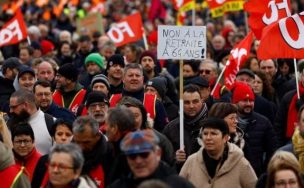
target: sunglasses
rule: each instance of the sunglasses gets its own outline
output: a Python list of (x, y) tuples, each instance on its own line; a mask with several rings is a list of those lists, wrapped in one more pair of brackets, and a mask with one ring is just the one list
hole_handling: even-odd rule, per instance
[(211, 70), (200, 70), (199, 73), (201, 74), (205, 73), (206, 74), (210, 74), (211, 72)]
[(144, 153), (131, 154), (126, 156), (130, 159), (133, 160), (135, 160), (139, 155), (140, 158), (145, 159), (150, 155), (150, 152), (142, 152)]

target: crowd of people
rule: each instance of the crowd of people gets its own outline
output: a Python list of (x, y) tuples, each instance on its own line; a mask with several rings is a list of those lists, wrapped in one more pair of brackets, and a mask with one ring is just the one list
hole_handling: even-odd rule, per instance
[[(231, 90), (226, 88), (224, 82), (216, 83), (234, 45), (241, 41), (246, 35), (245, 14), (241, 11), (228, 13), (224, 17), (212, 19), (209, 8), (202, 8), (202, 2), (197, 2), (195, 23), (192, 23), (192, 14), (186, 14), (185, 24), (204, 25), (207, 29), (207, 58), (202, 60), (185, 60), (181, 71), (178, 61), (157, 59), (157, 26), (162, 24), (171, 25), (175, 23), (176, 11), (171, 1), (108, 0), (102, 2), (102, 9), (96, 9), (97, 1), (80, 0), (68, 2), (60, 13), (52, 11), (58, 1), (48, 1), (42, 6), (38, 6), (35, 1), (24, 1), (21, 7), (28, 29), (28, 39), (17, 44), (1, 47), (0, 104), (0, 187), (32, 188), (87, 188), (123, 187), (150, 188), (206, 187), (221, 188), (274, 188), (287, 187), (304, 188), (303, 178), (304, 168), (304, 60), (298, 60), (297, 74), (290, 59), (258, 59), (256, 52), (259, 44), (258, 39), (253, 42), (249, 57), (236, 74), (235, 82)], [(117, 47), (106, 33), (112, 24), (137, 11), (141, 13), (148, 42), (148, 48), (140, 41)], [(92, 32), (87, 28), (76, 29), (77, 19), (99, 10), (103, 17), (103, 32), (97, 31)], [(0, 8), (0, 26), (13, 16), (11, 5), (13, 1)], [(180, 113), (183, 113), (183, 131), (184, 145), (180, 146)], [(292, 1), (292, 12), (299, 12), (302, 8), (301, 2)], [(183, 109), (179, 109), (179, 93), (182, 97)], [(183, 91), (179, 90), (179, 83), (181, 79), (183, 83)], [(179, 77), (179, 71), (183, 72), (183, 79)], [(300, 96), (297, 95), (296, 85), (298, 85)], [(296, 75), (300, 78), (296, 84)]]

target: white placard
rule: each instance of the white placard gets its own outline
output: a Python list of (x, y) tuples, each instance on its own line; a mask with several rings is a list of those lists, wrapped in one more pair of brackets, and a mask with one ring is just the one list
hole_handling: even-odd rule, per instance
[(159, 59), (182, 59), (186, 60), (193, 59), (206, 59), (206, 26), (176, 26), (158, 25), (158, 34), (157, 57)]

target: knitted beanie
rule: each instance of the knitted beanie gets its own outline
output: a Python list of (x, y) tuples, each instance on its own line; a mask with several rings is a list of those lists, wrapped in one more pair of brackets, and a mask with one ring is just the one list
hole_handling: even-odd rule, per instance
[(90, 62), (92, 62), (99, 66), (101, 68), (99, 69), (104, 69), (104, 64), (102, 56), (98, 53), (92, 53), (88, 55), (85, 60), (85, 65), (86, 65)]
[(149, 86), (150, 86), (156, 89), (158, 93), (162, 99), (166, 96), (167, 80), (165, 78), (158, 76), (153, 78), (147, 82), (146, 87)]
[(233, 92), (232, 95), (232, 103), (238, 103), (239, 101), (246, 100), (255, 100), (255, 96), (251, 88), (247, 83), (241, 82), (236, 82), (234, 86)]
[(59, 68), (58, 73), (59, 74), (64, 77), (72, 81), (77, 81), (79, 72), (78, 71), (76, 67), (71, 63), (67, 63), (63, 65)]
[(102, 74), (97, 74), (99, 75), (95, 75), (92, 80), (91, 83), (91, 87), (93, 87), (95, 83), (100, 82), (104, 83), (108, 89), (109, 91), (110, 89), (110, 85), (108, 80), (106, 76)]
[(108, 98), (107, 97), (103, 92), (99, 91), (93, 91), (89, 93), (87, 98), (86, 105), (87, 109), (91, 104), (98, 102), (103, 102), (107, 104), (109, 104)]
[(140, 65), (142, 60), (142, 59), (147, 56), (151, 57), (153, 59), (155, 66), (157, 62), (155, 54), (151, 51), (144, 51), (141, 55), (139, 61)]
[(120, 66), (124, 68), (125, 66), (124, 57), (120, 54), (115, 54), (113, 55), (109, 58), (106, 69), (106, 73), (107, 72), (109, 68), (116, 64), (122, 65)]

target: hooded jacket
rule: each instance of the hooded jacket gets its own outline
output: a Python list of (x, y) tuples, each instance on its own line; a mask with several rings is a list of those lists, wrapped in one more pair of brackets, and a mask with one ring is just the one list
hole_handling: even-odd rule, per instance
[(180, 175), (181, 176), (189, 180), (195, 187), (200, 188), (202, 187), (207, 188), (221, 188), (225, 185), (225, 188), (254, 188), (257, 180), (257, 178), (253, 169), (250, 164), (245, 158), (242, 152), (236, 145), (228, 143), (228, 156), (221, 166), (217, 168), (214, 178), (211, 178), (208, 173), (203, 156), (203, 147), (197, 152), (189, 157), (185, 163), (181, 170)]

